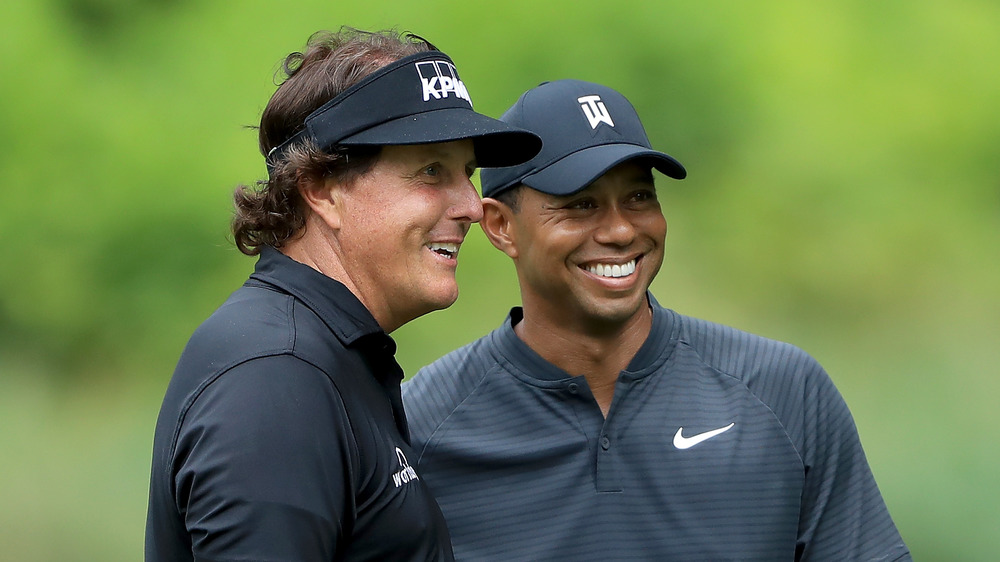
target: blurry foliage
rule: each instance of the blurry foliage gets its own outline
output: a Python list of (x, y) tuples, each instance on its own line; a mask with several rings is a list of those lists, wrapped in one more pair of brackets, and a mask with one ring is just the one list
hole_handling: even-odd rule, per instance
[[(970, 502), (1000, 499), (990, 469), (996, 462), (996, 339), (1000, 329), (1000, 79), (1000, 5), (988, 0), (918, 1), (619, 2), (379, 3), (375, 5), (157, 0), (42, 0), (0, 3), (0, 238), (7, 244), (0, 276), (0, 381), (0, 424), (34, 421), (21, 433), (4, 435), (0, 477), (16, 485), (1, 490), (0, 534), (0, 558), (133, 559), (141, 541), (149, 442), (157, 402), (190, 331), (243, 281), (254, 262), (235, 251), (228, 239), (231, 189), (265, 174), (252, 128), (274, 87), (278, 61), (318, 29), (348, 24), (369, 29), (397, 26), (425, 36), (455, 58), (479, 110), (497, 116), (523, 91), (542, 81), (570, 77), (606, 83), (624, 92), (639, 110), (654, 146), (676, 156), (690, 171), (685, 181), (657, 180), (670, 229), (665, 264), (653, 288), (660, 302), (675, 309), (799, 344), (827, 365), (855, 412), (876, 474), (905, 536), (921, 559), (975, 559), (994, 549), (976, 545), (1000, 520)], [(454, 307), (418, 320), (394, 333), (407, 373), (495, 327), (518, 298), (512, 265), (475, 228), (462, 252), (461, 297)], [(959, 420), (969, 439), (983, 442), (959, 459), (950, 458), (948, 420)], [(78, 479), (119, 478), (124, 490), (72, 480), (47, 488), (64, 477), (64, 453), (84, 467)], [(86, 533), (93, 505), (115, 494), (127, 499), (110, 507), (100, 529)], [(62, 545), (32, 539), (32, 527), (45, 536), (69, 537)], [(39, 470), (11, 463), (36, 456), (48, 469)], [(31, 443), (49, 440), (42, 455)]]
[[(995, 18), (981, 4), (897, 6), (891, 12), (862, 3), (803, 5), (792, 2), (656, 6), (636, 2), (612, 13), (587, 8), (562, 14), (558, 30), (545, 16), (521, 22), (516, 36), (500, 19), (454, 33), (440, 21), (405, 27), (426, 35), (457, 58), (480, 110), (498, 115), (521, 91), (539, 82), (569, 76), (612, 84), (630, 96), (643, 115), (652, 140), (686, 164), (691, 176), (684, 183), (662, 183), (679, 259), (710, 281), (706, 289), (760, 302), (743, 305), (809, 319), (815, 311), (842, 325), (862, 315), (895, 314), (957, 282), (965, 292), (992, 286), (999, 277), (983, 263), (997, 257), (1000, 82), (985, 69), (1000, 46)], [(3, 235), (14, 241), (1, 277), (0, 333), (19, 350), (59, 362), (58, 376), (74, 377), (73, 365), (139, 346), (164, 361), (177, 352), (177, 335), (231, 291), (252, 262), (227, 249), (230, 188), (262, 174), (251, 126), (273, 88), (273, 73), (282, 54), (300, 47), (308, 33), (274, 43), (240, 33), (237, 21), (254, 22), (251, 16), (167, 1), (65, 0), (19, 7), (20, 37), (1, 53), (8, 76), (32, 76), (31, 80), (4, 80), (0, 122), (7, 131), (0, 160), (5, 179)], [(213, 10), (230, 22), (214, 32)], [(518, 2), (492, 17), (512, 19)], [(154, 349), (164, 335), (171, 345)]]

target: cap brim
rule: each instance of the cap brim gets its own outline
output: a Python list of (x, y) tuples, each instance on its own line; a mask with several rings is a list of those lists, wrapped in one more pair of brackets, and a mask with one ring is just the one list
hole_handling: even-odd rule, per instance
[(349, 145), (407, 145), (446, 142), (469, 139), (473, 141), (478, 166), (483, 167), (501, 167), (518, 165), (528, 161), (541, 150), (542, 140), (535, 134), (467, 109), (457, 108), (446, 108), (403, 117), (382, 123), (341, 140), (336, 144)]
[(555, 195), (566, 195), (574, 193), (586, 187), (616, 165), (629, 160), (641, 159), (667, 176), (677, 179), (686, 178), (686, 170), (678, 161), (666, 154), (642, 146), (631, 144), (607, 144), (588, 148), (573, 153), (522, 179), (521, 182), (536, 190)]

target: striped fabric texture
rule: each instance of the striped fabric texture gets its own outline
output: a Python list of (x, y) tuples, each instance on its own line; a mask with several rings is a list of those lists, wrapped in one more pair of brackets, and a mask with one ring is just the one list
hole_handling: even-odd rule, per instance
[(608, 418), (604, 418), (581, 373), (565, 373), (535, 354), (512, 331), (522, 314), (517, 307), (497, 330), (420, 370), (402, 389), (418, 474), (430, 486), (448, 522), (457, 560), (909, 560), (909, 554), (890, 516), (867, 463), (851, 414), (829, 377), (814, 359), (794, 346), (676, 313), (654, 304), (654, 322), (649, 337), (618, 380)]

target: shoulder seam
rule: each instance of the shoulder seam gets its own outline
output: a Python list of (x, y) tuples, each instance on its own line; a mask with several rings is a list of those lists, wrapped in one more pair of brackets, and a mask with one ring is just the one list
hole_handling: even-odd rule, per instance
[(791, 436), (785, 423), (777, 414), (769, 403), (765, 402), (760, 396), (749, 387), (743, 377), (734, 374), (718, 367), (705, 360), (704, 356), (682, 336), (678, 341), (678, 345), (683, 345), (692, 351), (699, 359), (706, 368), (732, 379), (738, 382), (742, 388), (769, 412), (781, 429), (786, 439), (796, 454), (801, 465), (805, 466), (805, 460), (803, 457), (803, 452), (799, 450)]
[(471, 396), (475, 394), (489, 376), (501, 368), (500, 363), (494, 363), (494, 365), (483, 372), (483, 374), (467, 393), (459, 399), (451, 410), (434, 428), (428, 435), (423, 445), (418, 453), (416, 461), (417, 465), (421, 462), (425, 452), (430, 446), (438, 432), (448, 421), (453, 415)]
[(176, 452), (177, 441), (188, 412), (208, 387), (215, 383), (220, 377), (237, 366), (256, 359), (285, 355), (295, 355), (286, 348), (276, 348), (271, 350), (262, 350), (248, 357), (244, 357), (229, 364), (222, 366), (204, 380), (191, 394), (180, 409), (171, 440), (171, 445), (169, 451), (169, 458), (173, 458)]

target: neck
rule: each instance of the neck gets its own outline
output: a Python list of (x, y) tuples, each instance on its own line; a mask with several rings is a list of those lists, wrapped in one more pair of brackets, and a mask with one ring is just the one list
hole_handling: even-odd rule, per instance
[(552, 364), (572, 375), (583, 375), (605, 417), (610, 407), (619, 373), (626, 368), (647, 338), (652, 326), (652, 310), (646, 305), (626, 321), (611, 324), (598, 322), (583, 326), (567, 322), (562, 318), (552, 318), (547, 315), (534, 313), (534, 309), (524, 306), (524, 319), (514, 327), (515, 332), (530, 348)]
[(307, 218), (307, 225), (299, 234), (279, 250), (292, 259), (306, 265), (343, 284), (368, 310), (385, 333), (390, 333), (403, 324), (395, 319), (387, 302), (380, 298), (381, 294), (377, 291), (368, 290), (363, 286), (358, 284), (345, 269), (339, 255), (336, 240), (327, 230), (310, 225)]

